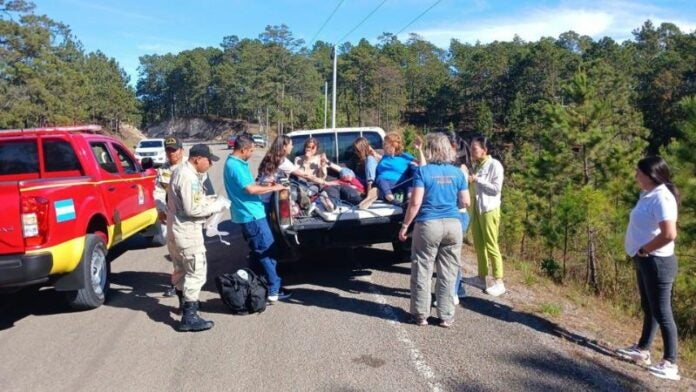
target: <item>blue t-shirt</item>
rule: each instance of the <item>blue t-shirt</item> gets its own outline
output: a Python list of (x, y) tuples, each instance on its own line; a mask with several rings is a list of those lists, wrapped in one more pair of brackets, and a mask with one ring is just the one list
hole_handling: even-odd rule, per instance
[(400, 153), (402, 154), (392, 156), (388, 155), (384, 155), (377, 166), (376, 172), (376, 176), (381, 179), (397, 182), (401, 180), (409, 170), (410, 164), (415, 158), (411, 154), (405, 153)]
[(265, 218), (265, 213), (264, 206), (259, 196), (250, 194), (244, 189), (255, 182), (252, 175), (247, 162), (240, 159), (233, 155), (229, 155), (225, 163), (223, 177), (225, 189), (231, 202), (231, 220), (235, 223), (247, 223), (259, 219)]
[(459, 192), (468, 190), (468, 185), (465, 177), (460, 169), (450, 164), (428, 164), (415, 170), (413, 185), (415, 187), (424, 188), (424, 195), (421, 207), (415, 219), (418, 222), (435, 219), (448, 218), (460, 219), (460, 214), (458, 208), (458, 196)]

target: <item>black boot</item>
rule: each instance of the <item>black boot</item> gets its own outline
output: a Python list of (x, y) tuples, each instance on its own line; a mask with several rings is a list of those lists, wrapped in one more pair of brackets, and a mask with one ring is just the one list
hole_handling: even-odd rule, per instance
[(176, 292), (176, 288), (175, 285), (172, 285), (166, 289), (163, 294), (164, 297), (170, 297), (174, 296)]
[(198, 308), (198, 302), (186, 301), (183, 308), (183, 315), (179, 327), (179, 331), (183, 332), (192, 331), (190, 332), (204, 331), (209, 329), (214, 326), (214, 322), (212, 321), (205, 320), (199, 317), (197, 312)]
[[(178, 290), (175, 290), (176, 296), (177, 296), (179, 301), (179, 305), (178, 312), (182, 315), (184, 303), (183, 292), (184, 291), (176, 289)], [(201, 302), (197, 300), (197, 307), (198, 310), (202, 310)]]

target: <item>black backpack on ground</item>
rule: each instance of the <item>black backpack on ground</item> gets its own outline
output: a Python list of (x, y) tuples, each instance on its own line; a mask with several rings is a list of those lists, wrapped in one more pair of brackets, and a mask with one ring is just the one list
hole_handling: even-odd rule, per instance
[(266, 308), (266, 302), (268, 287), (267, 283), (264, 277), (258, 276), (248, 268), (243, 268), (231, 274), (227, 273), (216, 277), (215, 281), (217, 288), (222, 300), (228, 307), (233, 314), (239, 314), (262, 313)]

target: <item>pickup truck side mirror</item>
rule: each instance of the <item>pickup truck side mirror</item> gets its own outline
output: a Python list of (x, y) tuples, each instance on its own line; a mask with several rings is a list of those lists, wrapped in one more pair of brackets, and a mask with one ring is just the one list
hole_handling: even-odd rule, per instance
[(147, 157), (143, 158), (142, 157), (141, 163), (142, 169), (145, 170), (150, 169), (154, 167), (154, 163), (152, 159), (153, 158)]

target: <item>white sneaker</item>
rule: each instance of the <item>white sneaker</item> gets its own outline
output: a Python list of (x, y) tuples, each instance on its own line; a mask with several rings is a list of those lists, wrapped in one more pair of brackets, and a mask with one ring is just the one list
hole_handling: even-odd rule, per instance
[(622, 358), (627, 360), (632, 361), (640, 365), (647, 366), (651, 365), (651, 356), (649, 351), (640, 350), (637, 344), (616, 350), (617, 355)]
[(494, 284), (494, 285), (490, 287), (485, 290), (486, 293), (492, 296), (497, 297), (505, 293), (506, 289), (503, 282), (499, 281)]
[(269, 295), (268, 297), (268, 301), (272, 303), (289, 298), (292, 294), (287, 292), (281, 291), (280, 292), (274, 295)]
[(453, 299), (454, 303), (455, 306), (460, 304), (460, 300), (458, 296), (457, 295), (453, 295)]
[(649, 367), (648, 370), (651, 374), (659, 378), (668, 379), (670, 380), (679, 381), (681, 378), (678, 372), (678, 366), (666, 360), (663, 360), (658, 363)]

